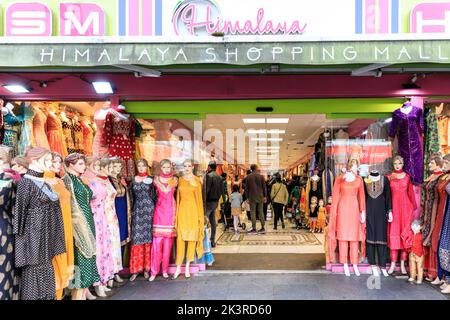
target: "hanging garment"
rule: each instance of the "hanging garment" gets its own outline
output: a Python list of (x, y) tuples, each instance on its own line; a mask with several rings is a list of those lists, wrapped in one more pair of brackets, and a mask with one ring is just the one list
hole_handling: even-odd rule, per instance
[(125, 181), (110, 177), (110, 181), (117, 193), (115, 199), (115, 204), (116, 214), (118, 219), (120, 231), (120, 237), (121, 245), (124, 246), (130, 242), (131, 226), (131, 206), (129, 193), (128, 188)]
[(94, 118), (94, 121), (97, 128), (93, 141), (93, 155), (97, 157), (104, 157), (109, 155), (108, 148), (105, 144), (104, 137), (104, 133), (105, 119), (100, 119)]
[[(204, 224), (204, 212), (202, 194), (202, 185), (200, 177), (195, 177), (193, 182), (188, 181), (182, 177), (179, 180), (176, 199), (177, 199), (177, 217), (176, 221), (177, 239), (177, 245), (188, 243), (195, 248), (196, 253), (198, 257), (203, 256)], [(186, 262), (190, 262), (194, 260), (194, 253), (188, 248), (188, 255), (186, 258)], [(181, 256), (177, 255), (177, 265), (181, 265), (185, 255)], [(177, 247), (177, 251), (179, 254), (184, 253), (183, 249)]]
[(43, 174), (28, 170), (27, 174), (19, 181), (17, 191), (13, 217), (13, 231), (15, 238), (15, 266), (23, 269), (20, 281), (20, 300), (54, 300), (56, 296), (55, 276), (52, 261), (54, 257), (66, 252), (64, 228), (62, 217), (61, 206), (58, 196), (47, 183), (34, 177), (43, 177)]
[(113, 243), (108, 230), (108, 225), (105, 207), (107, 195), (106, 187), (101, 179), (92, 174), (91, 178), (88, 178), (89, 187), (92, 191), (94, 196), (90, 202), (90, 205), (93, 215), (95, 227), (96, 243), (96, 262), (101, 284), (106, 285), (108, 281), (114, 277), (115, 272), (114, 268), (115, 262), (111, 253), (114, 251)]
[(437, 266), (438, 268), (438, 261), (439, 241), (443, 225), (445, 212), (446, 212), (447, 195), (446, 188), (450, 182), (449, 175), (445, 173), (438, 181), (436, 186), (437, 204), (437, 208), (435, 222), (434, 227), (431, 231), (431, 242), (429, 258), (428, 269), (428, 277), (435, 279), (438, 275)]
[(67, 148), (67, 154), (76, 153), (84, 153), (83, 138), (83, 129), (79, 121), (72, 119), (68, 118), (67, 120), (61, 119), (62, 128)]
[(21, 122), (20, 135), (18, 146), (18, 155), (24, 155), (28, 147), (33, 147), (37, 145), (34, 138), (33, 127), (33, 121), (35, 114), (34, 109), (30, 106), (23, 103), (21, 106), (21, 111), (20, 116), (18, 116), (19, 121)]
[(381, 245), (387, 246), (388, 242), (387, 237), (387, 228), (388, 212), (392, 210), (392, 201), (391, 190), (388, 178), (381, 176), (380, 181), (371, 181), (369, 176), (365, 181), (366, 207), (366, 241), (368, 244)]
[(393, 138), (397, 135), (399, 142), (399, 152), (404, 160), (404, 171), (409, 174), (413, 183), (419, 185), (423, 183), (424, 171), (424, 165), (421, 134), (424, 132), (423, 110), (413, 106), (409, 114), (405, 114), (399, 109), (393, 112), (392, 121), (389, 133), (389, 136)]
[[(56, 176), (54, 172), (46, 172), (44, 176), (46, 181), (58, 195), (60, 201), (64, 230), (66, 249), (65, 253), (55, 256), (52, 261), (55, 273), (56, 293), (57, 300), (62, 300), (63, 290), (68, 287), (74, 272), (74, 252), (73, 235), (72, 212), (70, 204), (71, 202), (71, 197), (70, 193), (65, 186), (63, 181), (59, 179), (54, 180)], [(57, 183), (52, 184), (53, 180)]]
[(4, 132), (3, 145), (10, 147), (13, 149), (13, 157), (15, 157), (19, 155), (19, 144), (18, 146), (20, 131), (20, 122), (18, 118), (9, 112), (8, 114), (4, 116)]
[(449, 127), (449, 118), (445, 116), (443, 116), (438, 118), (438, 130), (439, 134), (440, 150), (441, 154), (445, 155), (449, 153), (450, 153), (449, 138), (449, 132), (450, 134)]
[(324, 181), (325, 182), (323, 186), (323, 199), (325, 202), (326, 204), (328, 197), (332, 195), (332, 190), (334, 182), (334, 176), (332, 172), (332, 170), (328, 169), (322, 173), (322, 181)]
[(59, 154), (64, 158), (68, 155), (67, 150), (66, 142), (64, 138), (64, 134), (63, 132), (61, 120), (55, 115), (49, 112), (47, 116), (46, 129), (48, 142), (50, 147), (50, 150)]
[[(426, 126), (425, 125), (424, 146), (424, 180), (428, 179), (429, 173), (428, 167), (429, 163), (429, 159), (440, 151), (440, 145), (438, 127), (438, 118), (435, 112), (434, 113), (431, 109), (427, 109), (428, 112), (425, 118)], [(424, 193), (421, 198), (424, 199)]]
[(94, 132), (91, 126), (83, 121), (79, 122), (82, 128), (83, 136), (83, 147), (85, 155), (90, 156), (92, 156), (93, 152), (93, 148)]
[(320, 179), (320, 176), (318, 180), (313, 180), (312, 176), (310, 179), (309, 177), (306, 187), (306, 195), (307, 195), (306, 199), (306, 203), (305, 203), (307, 215), (309, 214), (309, 208), (311, 201), (312, 196), (317, 198), (317, 202), (321, 199), (323, 199), (323, 187), (324, 187), (321, 177)]
[(33, 133), (37, 147), (42, 147), (48, 150), (50, 150), (50, 146), (48, 140), (45, 128), (46, 126), (47, 117), (45, 113), (41, 110), (36, 107), (32, 109), (34, 109), (35, 115), (33, 119)]
[(392, 165), (392, 145), (388, 138), (389, 138), (388, 132), (389, 124), (380, 121), (369, 125), (368, 132), (366, 135), (363, 148), (367, 155), (368, 163), (370, 166), (370, 171), (376, 170), (382, 175), (386, 175), (391, 171)]
[(14, 241), (12, 221), (12, 214), (15, 194), (14, 189), (15, 187), (12, 180), (8, 178), (6, 178), (4, 173), (0, 173), (0, 178), (0, 256), (2, 257), (0, 260), (0, 300), (18, 300), (19, 296), (19, 282), (18, 273), (15, 267), (14, 260)]
[[(437, 208), (438, 196), (437, 189), (436, 187), (439, 181), (440, 175), (437, 175), (428, 177), (428, 181), (424, 182), (423, 188), (425, 192), (425, 196), (421, 218), (421, 220), (423, 223), (423, 229), (422, 233), (424, 241), (428, 238), (432, 231), (431, 229), (432, 219), (433, 214), (436, 213)], [(431, 238), (429, 238), (425, 246), (430, 248), (431, 244)]]
[(448, 196), (450, 193), (450, 183), (446, 187), (447, 196), (445, 214), (443, 222), (442, 227), (439, 244), (439, 253), (438, 255), (440, 264), (442, 269), (450, 273), (450, 197)]
[(107, 114), (105, 122), (104, 137), (104, 143), (108, 148), (110, 156), (117, 156), (125, 161), (124, 172), (123, 177), (128, 180), (131, 180), (134, 175), (135, 167), (134, 163), (135, 143), (135, 127), (134, 120), (130, 114), (126, 119), (125, 115), (113, 110)]
[(365, 244), (366, 236), (365, 232), (366, 224), (360, 222), (361, 216), (361, 212), (366, 211), (366, 204), (364, 190), (364, 183), (361, 177), (356, 176), (354, 181), (348, 183), (341, 174), (336, 180), (333, 190), (333, 199), (328, 229), (328, 236), (330, 261), (335, 261), (334, 255), (337, 245), (337, 240), (341, 243), (361, 242), (361, 257), (365, 257)]
[(85, 182), (77, 176), (67, 173), (63, 178), (64, 183), (71, 194), (72, 207), (74, 220), (74, 238), (75, 242), (74, 257), (74, 263), (77, 271), (74, 275), (73, 284), (74, 288), (79, 289), (88, 288), (101, 280), (96, 263), (96, 239), (94, 219), (90, 204), (93, 196), (93, 192)]
[(388, 245), (391, 250), (402, 250), (410, 248), (412, 245), (412, 237), (413, 235), (411, 227), (413, 211), (416, 209), (416, 202), (412, 184), (409, 175), (407, 174), (401, 179), (397, 179), (392, 175), (388, 175), (391, 189), (392, 201), (393, 221), (388, 224)]
[(205, 225), (204, 228), (204, 232), (205, 236), (203, 242), (204, 253), (202, 257), (198, 258), (196, 255), (194, 262), (197, 264), (205, 264), (209, 266), (210, 266), (214, 263), (215, 259), (212, 253), (211, 241), (210, 240), (211, 236), (211, 232), (207, 225)]

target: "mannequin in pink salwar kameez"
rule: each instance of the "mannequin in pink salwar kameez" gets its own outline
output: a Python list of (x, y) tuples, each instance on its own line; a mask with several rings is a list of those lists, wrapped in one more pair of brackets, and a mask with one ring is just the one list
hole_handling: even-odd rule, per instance
[(348, 265), (348, 254), (350, 248), (350, 261), (353, 265), (354, 272), (358, 277), (360, 274), (357, 266), (359, 262), (359, 248), (361, 244), (361, 257), (365, 257), (365, 214), (366, 208), (364, 186), (362, 178), (356, 175), (357, 169), (357, 165), (353, 163), (351, 170), (340, 176), (336, 179), (333, 190), (333, 204), (332, 202), (328, 233), (330, 261), (335, 261), (335, 252), (338, 241), (339, 249), (339, 262), (344, 264), (345, 275), (350, 276), (350, 271)]
[(388, 244), (391, 254), (391, 266), (388, 272), (390, 275), (394, 272), (398, 258), (399, 253), (401, 253), (401, 272), (406, 275), (406, 268), (405, 263), (408, 257), (408, 249), (412, 247), (413, 233), (411, 228), (411, 224), (413, 220), (413, 213), (416, 207), (415, 195), (413, 189), (413, 185), (408, 174), (403, 171), (403, 158), (399, 156), (396, 156), (393, 161), (394, 173), (388, 175), (392, 194), (393, 221), (388, 224)]
[(154, 210), (153, 225), (153, 236), (151, 268), (151, 276), (149, 281), (153, 281), (159, 273), (162, 265), (163, 278), (168, 278), (168, 268), (173, 245), (173, 241), (176, 236), (175, 224), (176, 220), (176, 205), (174, 195), (177, 185), (177, 181), (171, 173), (172, 169), (172, 165), (170, 160), (165, 159), (160, 162), (161, 174), (154, 179), (154, 185), (158, 195), (156, 205)]

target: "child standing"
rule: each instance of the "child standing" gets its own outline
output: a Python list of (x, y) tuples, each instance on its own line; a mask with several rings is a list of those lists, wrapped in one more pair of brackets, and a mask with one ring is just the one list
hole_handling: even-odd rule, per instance
[(319, 207), (317, 203), (317, 197), (313, 196), (311, 199), (311, 201), (309, 213), (309, 220), (310, 232), (312, 233), (317, 232), (317, 224)]
[(327, 216), (326, 208), (324, 206), (324, 201), (325, 200), (321, 199), (319, 201), (318, 217), (317, 224), (317, 228), (320, 234), (321, 233), (324, 231), (324, 230), (326, 226), (326, 222)]
[(234, 229), (235, 234), (239, 233), (238, 232), (238, 228), (241, 211), (241, 206), (243, 202), (243, 198), (239, 191), (239, 186), (234, 184), (233, 188), (233, 192), (230, 197), (231, 203), (231, 213), (233, 217)]

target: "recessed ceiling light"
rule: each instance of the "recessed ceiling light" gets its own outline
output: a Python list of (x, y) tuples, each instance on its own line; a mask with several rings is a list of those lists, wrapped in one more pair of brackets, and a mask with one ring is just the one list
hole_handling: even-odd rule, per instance
[(285, 134), (286, 131), (284, 130), (273, 129), (271, 130), (261, 129), (257, 130), (253, 129), (249, 129), (251, 130), (248, 130), (248, 134)]
[(267, 123), (274, 124), (284, 124), (289, 123), (289, 118), (268, 118), (267, 121)]
[(294, 134), (291, 134), (291, 136), (296, 136), (295, 132)]
[(275, 142), (279, 142), (283, 141), (283, 138), (252, 138), (251, 141), (264, 141)]
[(259, 146), (254, 149), (258, 150), (278, 150), (281, 148), (278, 146)]
[(14, 84), (12, 85), (3, 85), (4, 88), (13, 93), (29, 93), (30, 91), (29, 89), (22, 85)]
[(110, 82), (102, 81), (96, 81), (98, 82), (93, 82), (92, 84), (97, 94), (113, 94), (114, 92), (112, 86)]
[(243, 119), (243, 122), (247, 124), (262, 124), (260, 123), (264, 124), (266, 120), (264, 119), (266, 118), (247, 118)]

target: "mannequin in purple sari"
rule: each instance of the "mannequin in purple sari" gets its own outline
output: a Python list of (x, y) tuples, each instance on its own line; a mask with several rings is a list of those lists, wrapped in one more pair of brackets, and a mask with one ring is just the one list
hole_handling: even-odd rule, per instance
[(393, 113), (391, 126), (389, 132), (389, 137), (394, 138), (397, 134), (399, 143), (399, 153), (404, 159), (404, 170), (410, 175), (412, 182), (416, 185), (422, 185), (424, 174), (422, 141), (421, 137), (424, 131), (424, 125), (423, 110), (417, 107), (412, 106), (410, 102), (406, 102), (401, 108), (394, 111)]

